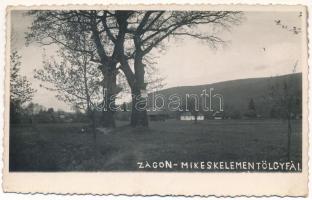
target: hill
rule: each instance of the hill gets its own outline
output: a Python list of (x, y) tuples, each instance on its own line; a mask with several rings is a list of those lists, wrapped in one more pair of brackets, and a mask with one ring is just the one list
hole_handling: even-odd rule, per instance
[[(164, 100), (164, 110), (168, 110), (168, 105), (170, 102), (170, 96), (175, 95), (181, 97), (181, 107), (185, 106), (186, 94), (199, 96), (203, 94), (203, 90), (206, 90), (208, 94), (212, 88), (212, 95), (219, 94), (223, 96), (224, 113), (229, 114), (234, 112), (242, 114), (247, 112), (249, 102), (253, 99), (256, 108), (257, 114), (266, 117), (272, 115), (272, 110), (277, 107), (277, 102), (281, 101), (282, 97), (286, 95), (285, 93), (297, 99), (297, 103), (301, 102), (302, 90), (302, 73), (297, 73), (295, 74), (291, 74), (273, 77), (255, 78), (244, 79), (227, 81), (210, 84), (191, 86), (184, 86), (169, 88), (153, 93), (148, 93), (148, 107), (150, 109), (156, 106), (161, 106), (162, 100), (156, 96), (162, 96)], [(212, 98), (211, 104), (215, 111), (219, 106), (219, 98)], [(201, 100), (199, 100), (200, 108), (202, 110), (203, 105)], [(288, 88), (285, 90), (285, 86)], [(209, 100), (209, 98), (205, 100)]]

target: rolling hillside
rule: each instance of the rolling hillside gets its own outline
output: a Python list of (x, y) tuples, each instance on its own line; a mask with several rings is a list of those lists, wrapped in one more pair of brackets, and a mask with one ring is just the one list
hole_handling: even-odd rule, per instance
[[(179, 96), (184, 103), (186, 94), (193, 94), (200, 95), (204, 89), (209, 93), (210, 88), (214, 88), (213, 94), (222, 94), (224, 101), (224, 112), (238, 112), (243, 113), (247, 111), (250, 99), (254, 100), (257, 113), (265, 117), (269, 116), (273, 106), (278, 102), (285, 93), (284, 87), (286, 82), (288, 93), (295, 98), (298, 98), (301, 102), (301, 96), (302, 88), (301, 90), (302, 74), (297, 72), (296, 74), (292, 74), (274, 77), (256, 78), (234, 80), (203, 85), (193, 86), (183, 86), (170, 88), (159, 91), (155, 93), (150, 93), (148, 99), (149, 108), (151, 108), (153, 100), (153, 95), (156, 96), (160, 94), (165, 97), (165, 107), (168, 107), (169, 96), (174, 94)], [(214, 108), (218, 108), (218, 99), (213, 98), (212, 105)], [(162, 104), (159, 101), (157, 105)]]

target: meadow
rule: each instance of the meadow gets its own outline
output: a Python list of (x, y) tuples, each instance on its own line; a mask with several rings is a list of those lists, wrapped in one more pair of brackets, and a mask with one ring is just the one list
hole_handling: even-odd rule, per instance
[[(132, 128), (124, 122), (118, 122), (115, 130), (97, 134), (96, 142), (93, 137), (91, 132), (81, 130), (87, 125), (80, 123), (62, 123), (27, 125), (15, 125), (10, 127), (10, 171), (134, 171), (138, 170), (137, 161), (162, 161), (166, 160), (177, 161), (287, 161), (287, 121), (283, 120), (211, 120), (201, 121), (196, 124), (190, 121), (182, 121), (171, 119), (164, 122), (150, 122), (150, 128)], [(290, 156), (292, 161), (301, 163), (301, 120), (292, 120), (291, 152)]]

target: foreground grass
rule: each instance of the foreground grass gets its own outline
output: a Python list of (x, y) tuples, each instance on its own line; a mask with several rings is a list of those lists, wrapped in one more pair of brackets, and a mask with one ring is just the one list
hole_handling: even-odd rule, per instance
[[(17, 171), (78, 171), (82, 170), (95, 171), (137, 170), (137, 161), (162, 161), (166, 160), (179, 161), (287, 161), (287, 122), (279, 120), (220, 120), (202, 121), (197, 124), (190, 122), (169, 120), (165, 122), (151, 122), (149, 128), (132, 128), (125, 125), (121, 125), (113, 131), (105, 134), (97, 134), (97, 141), (94, 141), (91, 133), (80, 131), (86, 124), (39, 124), (35, 126), (16, 126), (10, 128), (10, 170)], [(291, 160), (301, 162), (301, 121), (294, 121), (293, 126), (291, 152)]]

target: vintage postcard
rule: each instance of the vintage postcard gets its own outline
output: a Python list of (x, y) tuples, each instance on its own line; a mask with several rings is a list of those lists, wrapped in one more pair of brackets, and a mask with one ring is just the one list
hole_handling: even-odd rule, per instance
[(66, 5), (62, 6), (7, 7), (7, 19), (4, 151), (3, 188), (5, 192), (76, 194), (176, 195), (227, 196), (245, 195), (250, 196), (306, 196), (308, 192), (308, 67), (307, 10), (306, 6), (272, 5), (263, 6), (257, 5), (100, 5), (93, 6)]

